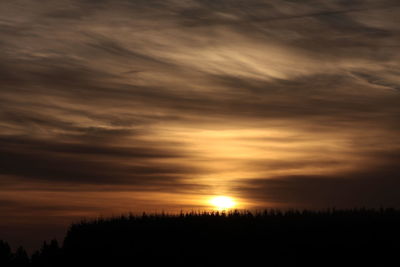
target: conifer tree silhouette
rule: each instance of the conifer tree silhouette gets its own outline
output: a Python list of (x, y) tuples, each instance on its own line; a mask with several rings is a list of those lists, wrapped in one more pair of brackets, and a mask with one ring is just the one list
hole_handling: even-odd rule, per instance
[[(30, 266), (40, 267), (55, 266), (124, 266), (258, 266), (340, 266), (344, 265), (363, 266), (394, 266), (399, 263), (398, 255), (400, 235), (400, 211), (389, 209), (373, 210), (363, 209), (345, 210), (331, 209), (326, 211), (268, 210), (258, 212), (240, 211), (219, 212), (221, 211), (180, 213), (175, 215), (164, 213), (159, 215), (145, 213), (140, 216), (133, 215), (84, 221), (71, 225), (61, 247), (56, 240), (43, 243), (42, 248), (31, 256)], [(13, 254), (8, 244), (0, 240), (0, 254), (1, 266), (11, 266), (18, 261), (21, 266), (28, 266), (26, 253), (21, 247)]]
[(12, 254), (11, 249), (8, 243), (2, 240), (0, 240), (0, 266), (7, 266), (11, 263), (13, 255)]

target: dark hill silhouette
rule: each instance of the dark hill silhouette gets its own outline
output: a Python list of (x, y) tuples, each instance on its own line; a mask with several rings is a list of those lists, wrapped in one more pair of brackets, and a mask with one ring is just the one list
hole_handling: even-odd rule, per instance
[[(358, 210), (332, 210), (320, 212), (304, 211), (282, 211), (272, 210), (255, 213), (246, 211), (189, 213), (174, 215), (161, 214), (157, 215), (127, 216), (85, 221), (71, 225), (61, 248), (55, 240), (49, 244), (45, 243), (41, 249), (32, 256), (30, 266), (94, 266), (98, 265), (121, 266), (280, 266), (365, 266), (399, 266), (400, 232), (400, 212), (392, 209), (372, 210), (360, 209)], [(2, 259), (4, 253), (0, 251)]]

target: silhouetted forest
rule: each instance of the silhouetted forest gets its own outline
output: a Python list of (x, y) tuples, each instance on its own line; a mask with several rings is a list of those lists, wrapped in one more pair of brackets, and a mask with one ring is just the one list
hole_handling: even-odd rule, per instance
[(83, 264), (87, 266), (105, 265), (116, 266), (298, 266), (306, 264), (316, 266), (398, 266), (400, 253), (400, 211), (391, 209), (371, 210), (362, 209), (352, 210), (332, 210), (323, 211), (290, 211), (268, 210), (252, 213), (248, 211), (214, 212), (194, 212), (171, 215), (164, 214), (136, 216), (132, 215), (84, 221), (71, 225), (61, 247), (55, 240), (43, 244), (41, 249), (29, 257), (23, 248), (19, 248), (13, 253), (6, 242), (0, 240), (0, 266), (79, 266)]

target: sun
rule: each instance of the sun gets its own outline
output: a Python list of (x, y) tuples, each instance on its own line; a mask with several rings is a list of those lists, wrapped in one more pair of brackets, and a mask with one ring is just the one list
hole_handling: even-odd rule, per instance
[(230, 197), (224, 196), (217, 196), (210, 199), (210, 203), (217, 209), (220, 210), (224, 210), (233, 208), (236, 204), (234, 200)]

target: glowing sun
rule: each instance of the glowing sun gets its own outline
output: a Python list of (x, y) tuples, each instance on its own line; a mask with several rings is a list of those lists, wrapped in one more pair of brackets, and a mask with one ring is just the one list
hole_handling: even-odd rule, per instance
[(231, 198), (226, 196), (217, 196), (210, 199), (210, 203), (217, 209), (219, 210), (223, 210), (232, 208), (236, 205), (235, 201)]

